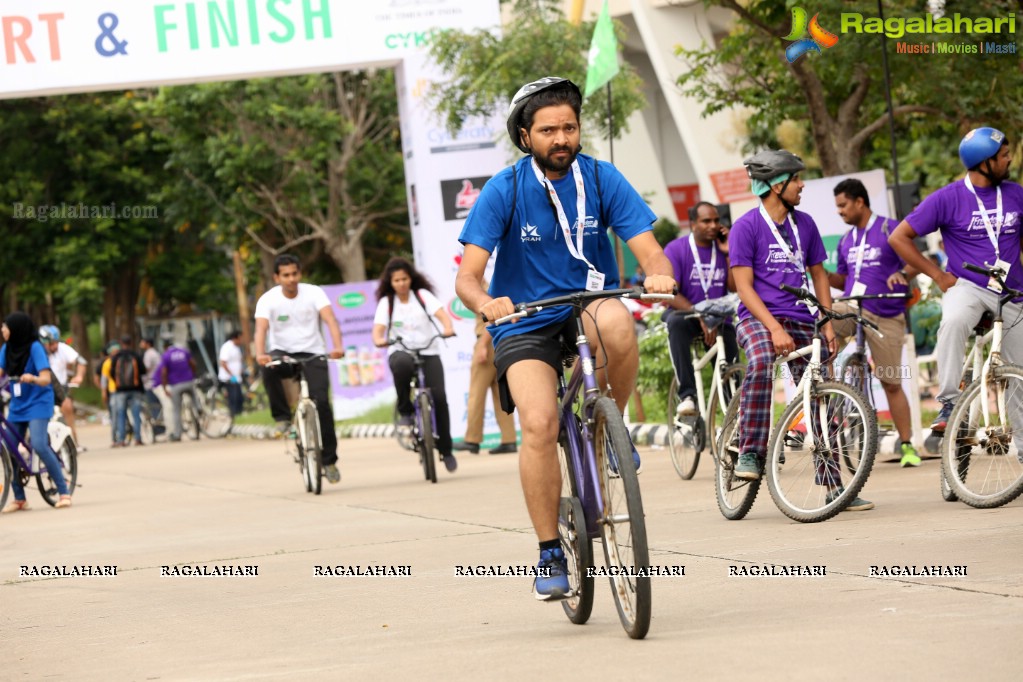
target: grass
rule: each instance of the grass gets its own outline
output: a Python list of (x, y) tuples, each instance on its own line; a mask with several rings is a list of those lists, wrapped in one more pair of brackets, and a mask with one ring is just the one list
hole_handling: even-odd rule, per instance
[[(374, 424), (390, 424), (393, 420), (393, 405), (382, 405), (372, 409), (365, 414), (355, 418), (336, 421), (335, 423), (339, 425)], [(261, 410), (243, 413), (235, 418), (235, 423), (240, 425), (251, 424), (271, 426), (275, 424), (268, 408)]]

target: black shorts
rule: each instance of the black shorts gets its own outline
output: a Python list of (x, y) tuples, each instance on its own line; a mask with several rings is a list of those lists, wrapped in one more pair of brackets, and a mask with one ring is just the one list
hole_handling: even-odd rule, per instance
[(571, 315), (568, 319), (525, 333), (506, 337), (500, 341), (495, 349), (494, 362), (496, 367), (501, 405), (505, 412), (511, 414), (515, 407), (506, 379), (506, 372), (511, 365), (523, 360), (539, 360), (551, 366), (559, 375), (563, 373), (563, 367), (571, 365), (577, 352), (576, 347), (575, 317)]
[(67, 396), (67, 390), (65, 386), (55, 379), (52, 379), (51, 384), (53, 389), (55, 406), (61, 406)]

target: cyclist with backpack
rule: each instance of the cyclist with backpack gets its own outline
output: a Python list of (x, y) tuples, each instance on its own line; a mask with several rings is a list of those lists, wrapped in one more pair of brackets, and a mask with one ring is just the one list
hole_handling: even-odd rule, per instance
[[(443, 328), (442, 336), (454, 335), (451, 318), (433, 292), (433, 286), (425, 275), (417, 271), (410, 261), (395, 256), (388, 261), (381, 275), (376, 293), (378, 300), (372, 333), (374, 344), (380, 347), (387, 346), (393, 328), (413, 348), (420, 348), (434, 335), (441, 332), (433, 318), (440, 322)], [(440, 355), (439, 342), (435, 339), (421, 354), (425, 361), (425, 379), (434, 400), (438, 439), (436, 445), (448, 472), (457, 470), (457, 461), (453, 455), (449, 410), (446, 397), (444, 370)], [(397, 393), (397, 408), (399, 415), (399, 425), (411, 425), (414, 408), (410, 399), (410, 382), (416, 370), (412, 356), (395, 345), (389, 348), (389, 364)]]
[(129, 334), (121, 338), (120, 349), (111, 361), (111, 373), (115, 387), (110, 398), (111, 407), (115, 421), (115, 438), (112, 447), (126, 446), (127, 412), (131, 410), (135, 446), (142, 446), (141, 435), (141, 411), (145, 388), (144, 382), (145, 368), (142, 356), (133, 349), (133, 339)]

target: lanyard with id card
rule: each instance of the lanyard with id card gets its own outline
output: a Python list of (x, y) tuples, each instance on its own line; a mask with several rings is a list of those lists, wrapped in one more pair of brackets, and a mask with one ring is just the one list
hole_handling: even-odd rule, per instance
[[(1001, 186), (996, 187), (996, 204), (995, 213), (997, 225), (997, 229), (993, 226), (987, 210), (977, 193), (968, 174), (964, 180), (964, 185), (975, 198), (982, 221), (989, 240), (994, 248), (995, 258), (994, 264), (987, 267), (1001, 270), (1007, 277), (1010, 265), (1000, 257), (1000, 246), (999, 241), (1000, 233), (1003, 223), (1003, 208)], [(1002, 293), (1002, 287), (994, 277), (990, 277), (987, 284), (986, 288), (996, 293)]]

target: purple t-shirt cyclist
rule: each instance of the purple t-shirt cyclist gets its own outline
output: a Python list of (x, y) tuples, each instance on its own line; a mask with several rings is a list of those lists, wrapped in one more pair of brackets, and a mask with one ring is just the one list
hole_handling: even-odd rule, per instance
[[(665, 247), (664, 252), (673, 267), (675, 280), (678, 284), (680, 294), (694, 304), (707, 299), (721, 298), (727, 294), (727, 271), (728, 265), (725, 254), (714, 244), (708, 247), (696, 246), (701, 268), (697, 269), (692, 253), (690, 242), (692, 235), (675, 239)], [(717, 252), (713, 272), (711, 272), (711, 261), (714, 250)], [(703, 283), (709, 283), (706, 294), (703, 289)]]
[[(986, 276), (968, 271), (962, 267), (964, 262), (979, 266), (994, 265), (995, 253), (975, 198), (961, 180), (936, 191), (927, 197), (906, 219), (916, 234), (922, 236), (940, 229), (948, 259), (947, 270), (952, 274), (986, 288), (988, 281)], [(1000, 227), (996, 208), (998, 191), (990, 187), (975, 187), (993, 229), (998, 233), (999, 257), (1010, 265), (1007, 283), (1012, 289), (1023, 289), (1023, 266), (1020, 261), (1021, 238), (1020, 225), (1023, 214), (1023, 187), (1013, 182), (1002, 182), (1000, 186), (1002, 195), (1002, 219)]]
[[(798, 211), (789, 212), (795, 221), (803, 256), (803, 267), (796, 266), (786, 254), (784, 247), (778, 244), (770, 228), (758, 208), (754, 208), (738, 219), (733, 225), (729, 234), (730, 263), (732, 267), (743, 266), (752, 268), (754, 275), (754, 289), (773, 316), (812, 324), (814, 320), (808, 307), (792, 294), (781, 290), (779, 285), (784, 284), (797, 288), (807, 288), (803, 272), (807, 267), (825, 262), (827, 255), (816, 224), (808, 214)], [(780, 234), (788, 237), (789, 243), (796, 244), (789, 226), (790, 222), (787, 218), (783, 225), (777, 227)], [(753, 314), (741, 303), (738, 312), (740, 322), (749, 318)]]
[[(869, 223), (864, 242), (864, 230), (853, 228), (843, 236), (839, 242), (837, 252), (837, 274), (847, 275), (843, 296), (851, 295), (856, 271), (856, 266), (862, 244), (863, 254), (858, 281), (865, 285), (864, 294), (906, 293), (909, 289), (907, 285), (896, 285), (889, 289), (887, 283), (888, 278), (906, 264), (888, 244), (888, 237), (896, 225), (895, 221), (873, 214)], [(895, 317), (905, 312), (906, 299), (869, 299), (862, 302), (863, 309), (883, 317)]]

